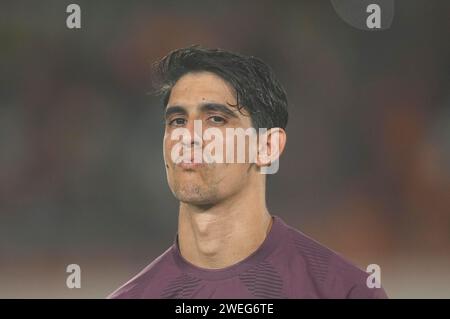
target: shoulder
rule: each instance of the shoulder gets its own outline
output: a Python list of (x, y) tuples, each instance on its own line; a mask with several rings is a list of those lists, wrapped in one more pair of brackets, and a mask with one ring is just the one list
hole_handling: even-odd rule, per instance
[(173, 245), (162, 254), (154, 260), (131, 279), (113, 292), (106, 298), (111, 299), (117, 299), (140, 298), (148, 287), (149, 285), (153, 285), (157, 286), (160, 279), (164, 280), (165, 274), (176, 270), (172, 255)]
[(317, 291), (317, 295), (321, 298), (386, 298), (387, 296), (382, 288), (369, 288), (366, 283), (369, 274), (358, 267), (344, 257), (306, 235), (300, 231), (286, 224), (287, 232), (296, 258), (300, 258), (305, 266), (306, 272)]

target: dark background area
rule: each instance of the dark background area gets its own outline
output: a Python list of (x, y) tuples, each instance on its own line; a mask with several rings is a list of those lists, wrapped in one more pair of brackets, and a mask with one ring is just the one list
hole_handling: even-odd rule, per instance
[[(329, 1), (125, 1), (77, 1), (82, 10), (82, 29), (73, 31), (66, 27), (66, 8), (70, 1), (3, 1), (0, 5), (0, 297), (25, 297), (102, 298), (130, 278), (172, 244), (176, 230), (178, 204), (167, 186), (162, 156), (163, 112), (158, 99), (150, 95), (150, 64), (171, 50), (193, 44), (221, 48), (259, 57), (271, 65), (285, 87), (289, 98), (288, 144), (277, 174), (269, 178), (268, 202), (269, 210), (300, 230), (345, 256), (363, 269), (370, 263), (380, 264), (382, 272), (382, 283), (391, 297), (450, 297), (450, 7), (447, 1), (396, 1), (394, 21), (389, 31), (369, 32), (353, 28), (340, 19)], [(66, 265), (78, 263), (82, 270), (82, 288), (70, 290), (66, 287)]]

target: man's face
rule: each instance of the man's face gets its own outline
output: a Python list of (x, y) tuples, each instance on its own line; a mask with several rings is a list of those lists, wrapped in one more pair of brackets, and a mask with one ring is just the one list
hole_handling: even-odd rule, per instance
[[(234, 139), (226, 141), (226, 128), (241, 128), (246, 129), (251, 127), (251, 118), (240, 113), (237, 108), (229, 105), (236, 105), (236, 98), (232, 87), (220, 77), (211, 72), (197, 72), (187, 74), (181, 77), (172, 88), (165, 113), (164, 157), (169, 186), (177, 199), (182, 202), (200, 205), (210, 205), (221, 201), (237, 193), (248, 184), (251, 174), (255, 174), (256, 170), (253, 164), (245, 163), (213, 163), (209, 164), (204, 162), (197, 164), (175, 163), (176, 159), (173, 158), (173, 151), (176, 144), (180, 145), (181, 139), (173, 140), (172, 138), (174, 131), (180, 128), (188, 130), (192, 139), (190, 144), (191, 150), (188, 157), (193, 160), (194, 148), (203, 148), (211, 142), (211, 140), (205, 141), (202, 133), (209, 128), (219, 129), (224, 139), (223, 143), (224, 147), (223, 152), (226, 153), (226, 143), (236, 143)], [(201, 120), (202, 131), (194, 133), (194, 120), (198, 126)]]

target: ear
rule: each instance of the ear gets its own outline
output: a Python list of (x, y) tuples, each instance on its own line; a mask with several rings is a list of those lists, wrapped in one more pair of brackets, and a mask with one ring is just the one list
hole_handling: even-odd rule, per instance
[[(256, 165), (263, 170), (263, 169), (268, 167), (277, 162), (284, 150), (286, 143), (287, 136), (285, 130), (281, 128), (272, 128), (270, 129), (259, 133), (258, 142), (258, 152), (256, 161)], [(278, 170), (278, 167), (275, 169)]]

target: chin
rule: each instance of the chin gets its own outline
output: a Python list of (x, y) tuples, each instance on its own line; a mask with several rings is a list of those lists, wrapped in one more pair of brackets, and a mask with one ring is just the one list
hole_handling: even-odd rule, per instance
[(214, 196), (214, 192), (206, 186), (202, 187), (198, 185), (191, 183), (187, 183), (189, 184), (180, 185), (173, 190), (174, 195), (179, 201), (187, 204), (200, 205), (210, 205), (214, 203), (217, 196)]

